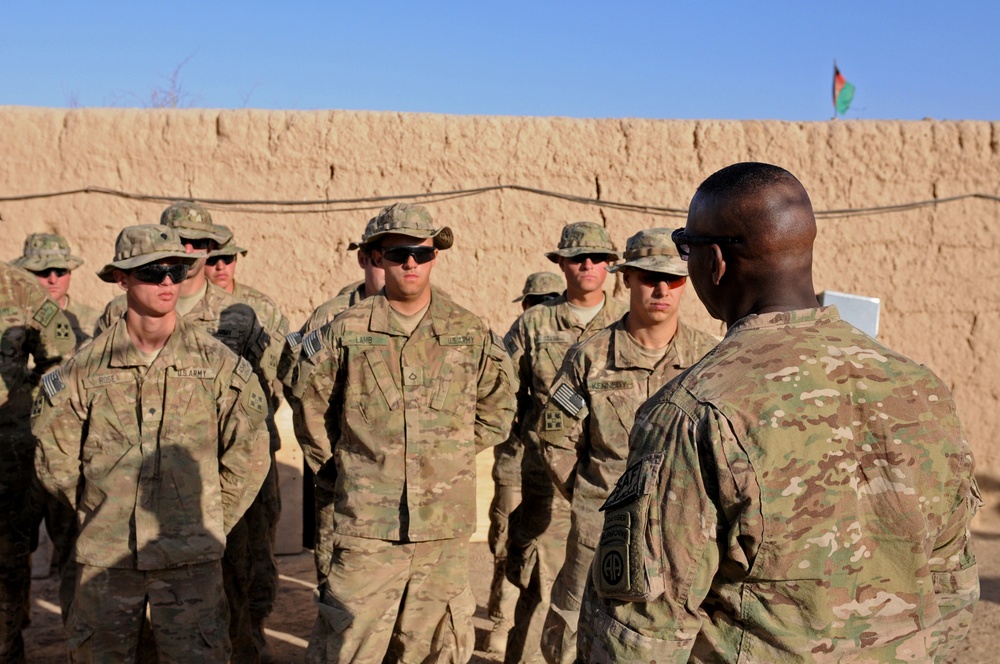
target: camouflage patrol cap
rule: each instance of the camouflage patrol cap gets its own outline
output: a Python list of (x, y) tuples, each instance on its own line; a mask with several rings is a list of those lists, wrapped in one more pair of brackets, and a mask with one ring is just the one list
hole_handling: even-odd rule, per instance
[(420, 239), (433, 238), (434, 247), (440, 250), (449, 249), (453, 244), (453, 233), (449, 227), (434, 228), (430, 213), (422, 206), (414, 204), (397, 203), (383, 209), (376, 217), (374, 221), (375, 226), (365, 243), (372, 243), (384, 236), (390, 234), (399, 234)]
[(609, 260), (618, 260), (619, 256), (613, 244), (607, 231), (602, 225), (592, 222), (581, 221), (568, 224), (563, 228), (557, 251), (548, 252), (544, 255), (557, 264), (559, 257), (569, 257), (586, 254), (606, 254), (610, 256)]
[(364, 247), (374, 232), (375, 232), (376, 224), (378, 217), (372, 217), (367, 223), (360, 241), (353, 241), (349, 243), (348, 250), (350, 251)]
[(235, 244), (235, 239), (229, 228), (223, 225), (218, 225), (218, 228), (224, 229), (224, 231), (230, 234), (230, 240), (224, 244), (210, 252), (210, 255), (219, 255), (226, 256), (240, 254), (244, 256), (248, 253), (248, 250)]
[(67, 241), (60, 235), (44, 233), (35, 233), (28, 236), (24, 244), (22, 256), (12, 261), (10, 265), (34, 272), (46, 270), (53, 268), (66, 269), (72, 271), (83, 264), (83, 259), (71, 254), (70, 248)]
[(211, 216), (207, 209), (195, 201), (176, 201), (166, 208), (161, 215), (160, 224), (176, 229), (181, 238), (188, 239), (212, 239), (220, 245), (226, 245), (232, 238), (232, 234), (227, 227), (213, 224)]
[(114, 269), (128, 270), (168, 258), (179, 258), (183, 264), (193, 265), (199, 258), (198, 254), (187, 254), (177, 232), (172, 228), (161, 225), (140, 225), (123, 228), (116, 240), (114, 261), (104, 266), (96, 275), (105, 282), (114, 283)]
[(565, 284), (562, 277), (551, 272), (537, 272), (529, 275), (526, 280), (520, 297), (516, 298), (513, 302), (518, 302), (523, 301), (526, 296), (535, 295), (557, 295), (561, 293), (565, 290)]
[(687, 263), (681, 259), (671, 238), (672, 229), (660, 228), (643, 229), (628, 239), (624, 254), (625, 262), (606, 267), (607, 271), (614, 273), (625, 267), (630, 267), (658, 273), (662, 273), (679, 276), (688, 276), (688, 270)]

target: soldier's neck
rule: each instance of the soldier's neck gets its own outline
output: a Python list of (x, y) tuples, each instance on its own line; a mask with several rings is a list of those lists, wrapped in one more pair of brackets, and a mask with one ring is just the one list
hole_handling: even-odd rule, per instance
[(126, 326), (130, 339), (137, 349), (146, 353), (158, 351), (166, 344), (176, 325), (176, 312), (172, 311), (162, 316), (144, 316), (131, 309), (126, 313)]
[(628, 333), (642, 346), (649, 349), (659, 349), (668, 345), (675, 335), (678, 327), (678, 317), (674, 316), (666, 320), (649, 325), (642, 325), (638, 322), (637, 317), (630, 314), (625, 319), (625, 327)]
[(566, 300), (571, 304), (580, 307), (588, 308), (600, 305), (604, 302), (605, 295), (602, 290), (588, 292), (578, 291), (572, 291), (567, 288), (566, 295)]
[(428, 306), (431, 300), (431, 291), (428, 287), (423, 293), (411, 299), (398, 298), (386, 292), (386, 297), (390, 306), (398, 313), (405, 316), (413, 316)]
[(202, 270), (191, 270), (188, 277), (179, 285), (179, 297), (189, 296), (198, 293), (205, 285), (207, 280)]

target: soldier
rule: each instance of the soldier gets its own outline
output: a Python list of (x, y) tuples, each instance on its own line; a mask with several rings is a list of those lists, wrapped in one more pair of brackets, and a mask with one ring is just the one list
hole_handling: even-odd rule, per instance
[[(263, 486), (245, 515), (249, 532), (253, 534), (247, 542), (250, 549), (247, 553), (253, 562), (252, 574), (247, 591), (248, 595), (249, 627), (258, 652), (262, 652), (267, 646), (263, 630), (263, 622), (271, 612), (278, 588), (278, 572), (274, 551), (277, 525), (281, 510), (278, 470), (275, 454), (280, 448), (281, 442), (274, 416), (280, 403), (281, 385), (275, 379), (270, 390), (271, 395), (266, 422), (270, 437), (271, 467)], [(276, 369), (282, 341), (288, 332), (289, 323), (274, 300), (258, 290), (236, 281), (235, 276), (238, 255), (246, 256), (247, 250), (236, 245), (233, 239), (213, 251), (206, 260), (205, 273), (210, 282), (252, 306), (267, 335), (273, 340), (262, 363)]]
[[(0, 463), (0, 661), (20, 664), (25, 661), (22, 631), (28, 622), (28, 599), (30, 583), (30, 540), (33, 525), (37, 529), (37, 518), (43, 498), (36, 489), (32, 462), (35, 443), (29, 428), (32, 392), (37, 387), (40, 374), (73, 352), (74, 340), (69, 320), (30, 275), (0, 261), (0, 419), (0, 445), (4, 451)], [(34, 369), (29, 371), (29, 357), (34, 361)]]
[(41, 284), (48, 292), (51, 299), (58, 304), (70, 322), (75, 336), (77, 348), (92, 338), (99, 313), (96, 309), (71, 297), (68, 292), (70, 287), (72, 272), (83, 264), (83, 259), (72, 254), (67, 241), (60, 235), (44, 233), (35, 233), (28, 236), (24, 244), (22, 256), (12, 261), (12, 265), (28, 271), (36, 276)]
[(468, 661), (473, 651), (474, 636), (471, 619), (475, 604), (468, 581), (468, 540), (475, 527), (475, 454), (506, 439), (514, 412), (514, 374), (501, 340), (477, 317), (431, 288), (430, 276), (440, 250), (451, 248), (454, 238), (449, 227), (435, 228), (428, 212), (419, 205), (395, 204), (379, 213), (369, 241), (375, 263), (385, 270), (385, 287), (303, 339), (301, 382), (295, 385), (306, 457), (316, 476), (318, 501), (317, 566), (322, 580), (318, 589), (319, 612), (306, 657), (309, 662)]
[(669, 229), (655, 228), (641, 231), (627, 240), (624, 263), (608, 267), (608, 272), (621, 272), (630, 296), (629, 311), (622, 319), (572, 348), (554, 382), (550, 398), (537, 425), (544, 463), (559, 492), (571, 502), (571, 526), (563, 565), (556, 578), (542, 636), (542, 653), (551, 664), (572, 664), (576, 658), (576, 636), (581, 600), (603, 520), (598, 510), (624, 469), (634, 411), (664, 384), (690, 366), (714, 346), (718, 339), (680, 323), (679, 309), (686, 284), (687, 266), (677, 253)]
[[(522, 446), (512, 435), (510, 439), (494, 448), (494, 464), (492, 472), (494, 483), (494, 493), (489, 512), (490, 526), (488, 538), (491, 551), (494, 556), (494, 571), (487, 608), (493, 626), (486, 647), (487, 652), (505, 654), (508, 633), (513, 623), (515, 606), (517, 598), (517, 588), (507, 580), (505, 572), (509, 539), (508, 522), (509, 514), (520, 502)], [(565, 288), (564, 280), (560, 276), (550, 272), (535, 272), (527, 277), (521, 295), (513, 301), (521, 303), (522, 312), (536, 305), (559, 296)]]
[(174, 230), (160, 225), (126, 227), (117, 237), (115, 259), (98, 273), (102, 280), (116, 283), (126, 291), (127, 312), (63, 366), (46, 374), (33, 412), (32, 429), (38, 440), (35, 469), (46, 489), (77, 510), (79, 529), (76, 545), (77, 578), (68, 624), (72, 661), (135, 661), (147, 608), (160, 662), (227, 661), (230, 651), (221, 564), (226, 537), (252, 500), (268, 469), (264, 394), (248, 362), (174, 312), (180, 287), (196, 258), (186, 252)]
[(776, 166), (748, 162), (724, 168), (703, 182), (692, 200), (686, 226), (673, 234), (682, 258), (689, 256), (690, 280), (710, 313), (728, 324), (727, 335), (713, 351), (649, 400), (635, 416), (627, 469), (603, 507), (605, 520), (581, 614), (579, 650), (582, 661), (853, 661), (944, 661), (950, 648), (967, 633), (979, 588), (968, 523), (981, 503), (973, 474), (973, 459), (948, 389), (929, 369), (881, 345), (839, 317), (836, 307), (818, 308), (811, 271), (816, 225), (808, 195), (795, 176)]
[[(209, 252), (231, 241), (233, 235), (226, 227), (214, 224), (208, 211), (198, 203), (183, 201), (169, 205), (161, 215), (161, 225), (176, 230), (186, 251), (198, 255), (186, 280), (180, 284), (176, 310), (179, 316), (215, 337), (238, 355), (248, 360), (271, 403), (271, 385), (276, 376), (276, 356), (280, 351), (281, 337), (272, 338), (263, 327), (254, 309), (247, 303), (236, 298), (208, 281), (204, 269)], [(254, 662), (259, 658), (261, 645), (250, 620), (250, 588), (254, 567), (254, 560), (248, 554), (251, 535), (245, 519), (234, 527), (226, 542), (226, 553), (223, 560), (224, 580), (231, 614), (229, 627), (234, 657), (241, 662)], [(109, 303), (98, 325), (99, 333), (125, 314), (126, 296), (121, 296)]]
[(507, 577), (521, 588), (515, 611), (515, 623), (509, 634), (505, 662), (541, 662), (540, 641), (554, 580), (563, 563), (570, 526), (570, 503), (558, 494), (542, 463), (536, 427), (540, 413), (548, 400), (550, 387), (569, 348), (621, 318), (628, 309), (624, 303), (606, 296), (603, 291), (607, 264), (619, 258), (605, 227), (591, 222), (574, 222), (563, 228), (557, 251), (546, 253), (547, 258), (559, 265), (566, 279), (566, 294), (527, 310), (508, 331), (506, 342), (520, 380), (518, 399), (518, 439), (523, 446), (521, 506), (511, 514)]

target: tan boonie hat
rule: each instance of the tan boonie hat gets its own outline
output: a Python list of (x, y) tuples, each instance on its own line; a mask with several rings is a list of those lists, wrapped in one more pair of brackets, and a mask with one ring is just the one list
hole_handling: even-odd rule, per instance
[(44, 233), (35, 233), (28, 236), (24, 244), (22, 256), (12, 261), (10, 265), (34, 272), (46, 270), (53, 268), (73, 270), (85, 263), (82, 258), (72, 255), (67, 241), (60, 235)]
[(364, 247), (374, 232), (375, 232), (377, 217), (372, 217), (367, 223), (361, 239), (360, 241), (353, 241), (349, 243), (348, 250), (350, 251)]
[(186, 253), (179, 236), (174, 229), (160, 225), (141, 225), (126, 227), (121, 231), (116, 240), (114, 261), (104, 266), (96, 275), (105, 282), (114, 283), (114, 269), (128, 270), (140, 267), (147, 264), (168, 258), (180, 258), (181, 262), (190, 265), (194, 264), (201, 256)]
[(607, 231), (602, 225), (592, 222), (581, 221), (568, 224), (563, 229), (557, 251), (548, 252), (544, 255), (552, 262), (557, 263), (559, 257), (569, 257), (586, 254), (606, 254), (610, 256), (609, 260), (618, 260), (619, 256), (613, 244)]
[(678, 276), (688, 276), (688, 270), (687, 263), (681, 259), (671, 238), (673, 229), (659, 228), (643, 229), (628, 239), (624, 256), (625, 262), (606, 268), (608, 272), (616, 272), (625, 267), (630, 267), (658, 273), (663, 273)]
[(433, 238), (434, 247), (440, 250), (449, 249), (453, 244), (453, 234), (450, 228), (446, 226), (438, 229), (434, 228), (430, 213), (422, 206), (413, 204), (397, 203), (383, 209), (375, 218), (373, 231), (368, 237), (364, 244), (373, 243), (384, 235), (393, 234), (398, 234), (420, 239)]
[(544, 295), (553, 294), (557, 295), (561, 293), (565, 290), (565, 284), (562, 277), (550, 272), (537, 272), (529, 275), (527, 278), (520, 297), (516, 298), (513, 302), (518, 302), (523, 301), (526, 296), (533, 295)]
[(244, 256), (248, 253), (248, 250), (235, 244), (233, 236), (229, 228), (223, 225), (217, 226), (230, 234), (230, 240), (216, 249), (214, 249), (210, 252), (210, 256), (221, 255), (226, 256), (240, 254)]
[(201, 205), (192, 201), (178, 201), (167, 207), (161, 215), (160, 223), (177, 230), (180, 237), (187, 239), (210, 239), (215, 241), (220, 245), (226, 245), (232, 238), (232, 233), (224, 226), (213, 224), (210, 213)]

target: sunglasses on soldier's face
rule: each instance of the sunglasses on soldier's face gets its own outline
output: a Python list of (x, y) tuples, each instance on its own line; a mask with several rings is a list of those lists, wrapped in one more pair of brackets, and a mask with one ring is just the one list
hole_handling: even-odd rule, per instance
[(431, 246), (418, 245), (420, 246), (396, 246), (382, 249), (382, 254), (384, 259), (394, 263), (403, 264), (407, 262), (411, 256), (417, 264), (423, 264), (427, 263), (433, 259), (435, 255), (435, 248)]
[(169, 265), (161, 264), (149, 264), (132, 270), (131, 275), (141, 282), (151, 284), (161, 284), (169, 276), (174, 285), (183, 282), (188, 276), (189, 266), (185, 264), (173, 264)]
[(569, 262), (576, 264), (583, 264), (588, 258), (594, 265), (601, 263), (608, 262), (609, 254), (594, 254), (588, 253), (586, 254), (582, 254), (566, 257)]
[(191, 245), (192, 249), (199, 251), (209, 251), (215, 247), (215, 241), (207, 238), (192, 239), (186, 238), (182, 238), (182, 244)]
[(678, 228), (672, 232), (671, 238), (675, 245), (682, 260), (686, 261), (689, 259), (691, 246), (708, 245), (714, 244), (718, 245), (739, 244), (743, 242), (742, 239), (734, 237), (710, 236), (696, 236), (688, 235), (685, 228)]
[(70, 272), (69, 270), (64, 268), (48, 268), (48, 269), (37, 271), (33, 271), (33, 274), (37, 277), (44, 279), (48, 279), (53, 273), (57, 278), (61, 278)]
[(220, 255), (210, 256), (206, 261), (207, 266), (214, 266), (218, 263), (221, 262), (227, 265), (232, 264), (236, 259), (236, 254), (230, 255)]

